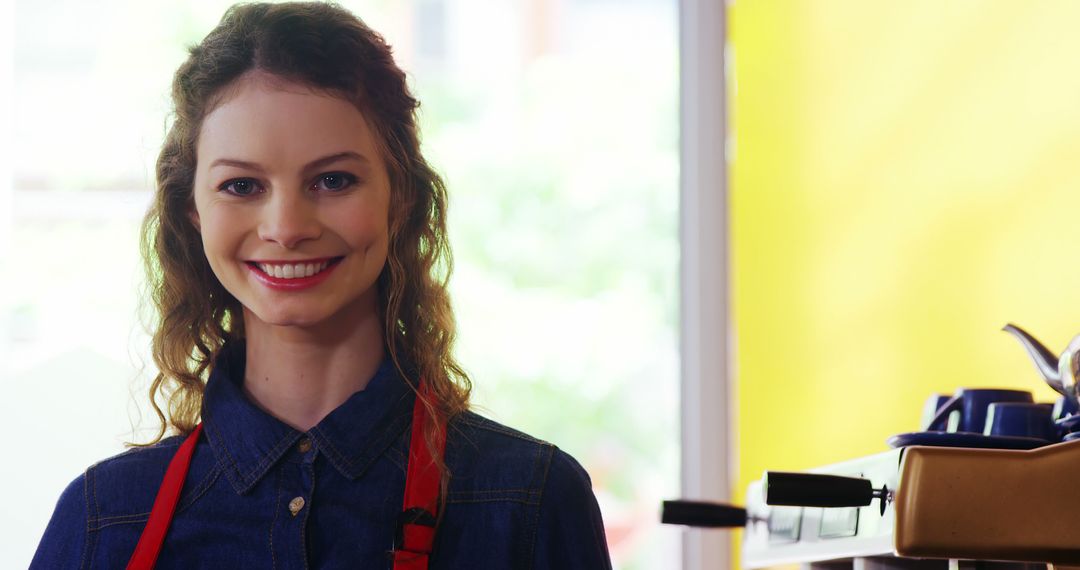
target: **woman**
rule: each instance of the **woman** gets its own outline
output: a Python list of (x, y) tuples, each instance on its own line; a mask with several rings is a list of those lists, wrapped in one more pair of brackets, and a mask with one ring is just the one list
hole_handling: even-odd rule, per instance
[[(450, 353), (455, 329), (446, 286), (451, 261), (445, 231), (446, 188), (419, 152), (414, 100), (383, 39), (349, 13), (330, 4), (237, 4), (176, 72), (173, 89), (176, 116), (157, 162), (157, 196), (144, 224), (143, 249), (159, 321), (152, 350), (160, 372), (150, 393), (162, 423), (157, 441), (93, 465), (64, 491), (33, 562), (35, 568), (349, 567), (354, 568), (609, 568), (601, 516), (586, 473), (574, 459), (553, 446), (468, 412), (469, 380)], [(182, 435), (161, 439), (169, 427)]]

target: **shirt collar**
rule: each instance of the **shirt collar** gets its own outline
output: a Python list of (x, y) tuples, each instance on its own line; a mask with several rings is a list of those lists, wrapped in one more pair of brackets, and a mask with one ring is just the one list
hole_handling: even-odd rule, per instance
[[(245, 342), (230, 341), (219, 351), (205, 389), (202, 414), (207, 439), (226, 477), (238, 493), (247, 493), (305, 435), (264, 411), (248, 399), (242, 389), (246, 360)], [(410, 424), (415, 394), (402, 379), (390, 358), (386, 357), (364, 390), (355, 393), (307, 432), (315, 450), (327, 458), (342, 475), (355, 480), (397, 440)]]

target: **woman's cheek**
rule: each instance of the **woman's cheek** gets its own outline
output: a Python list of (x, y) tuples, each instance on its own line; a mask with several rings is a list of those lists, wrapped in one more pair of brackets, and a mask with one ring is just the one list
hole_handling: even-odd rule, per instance
[(354, 209), (346, 215), (338, 217), (334, 225), (342, 229), (343, 237), (357, 247), (367, 249), (387, 240), (388, 234), (388, 220), (386, 211), (374, 211), (369, 207)]

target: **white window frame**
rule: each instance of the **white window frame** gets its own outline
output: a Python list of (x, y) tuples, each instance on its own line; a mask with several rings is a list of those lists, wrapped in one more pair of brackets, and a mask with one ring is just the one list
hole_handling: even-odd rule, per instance
[[(683, 498), (729, 502), (735, 460), (734, 431), (733, 336), (730, 324), (728, 268), (727, 131), (725, 80), (726, 28), (725, 0), (679, 0), (680, 83), (680, 245), (681, 463), (681, 492)], [(722, 530), (687, 529), (683, 536), (683, 568), (687, 570), (724, 569), (730, 568), (730, 532)]]

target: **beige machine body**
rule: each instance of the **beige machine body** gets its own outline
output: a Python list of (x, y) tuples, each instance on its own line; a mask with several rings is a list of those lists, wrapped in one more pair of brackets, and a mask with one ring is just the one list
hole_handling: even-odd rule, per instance
[(749, 485), (746, 508), (751, 518), (744, 535), (743, 564), (747, 569), (794, 565), (836, 568), (932, 568), (991, 568), (1042, 566), (1048, 564), (1080, 566), (1080, 492), (1075, 485), (1080, 473), (1080, 441), (1069, 441), (1030, 450), (1010, 450), (912, 446), (828, 466), (810, 471), (870, 479), (875, 489), (885, 487), (892, 493), (883, 508), (877, 498), (869, 506), (844, 508), (774, 507), (763, 504), (760, 481)]

